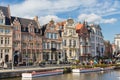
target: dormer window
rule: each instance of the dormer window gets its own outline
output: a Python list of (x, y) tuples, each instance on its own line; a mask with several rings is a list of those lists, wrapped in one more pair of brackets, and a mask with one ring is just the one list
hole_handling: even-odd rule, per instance
[(24, 26), (23, 31), (26, 31), (26, 28)]
[(39, 29), (36, 29), (37, 34), (39, 31)]

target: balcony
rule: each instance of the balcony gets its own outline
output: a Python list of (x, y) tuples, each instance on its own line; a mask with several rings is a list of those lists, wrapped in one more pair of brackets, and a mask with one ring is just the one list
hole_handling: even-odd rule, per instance
[(56, 51), (56, 48), (51, 48), (51, 51)]

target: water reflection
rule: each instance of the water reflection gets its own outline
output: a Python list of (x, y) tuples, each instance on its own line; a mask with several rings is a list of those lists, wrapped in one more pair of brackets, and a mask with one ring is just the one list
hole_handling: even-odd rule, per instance
[(34, 79), (29, 78), (25, 79), (26, 78), (21, 79), (23, 78), (19, 78), (5, 79), (1, 79), (4, 80), (120, 80), (119, 76), (120, 78), (120, 70), (116, 70), (118, 71), (113, 71), (99, 72), (84, 73), (76, 73), (66, 74), (51, 76), (42, 77), (36, 78), (32, 78)]

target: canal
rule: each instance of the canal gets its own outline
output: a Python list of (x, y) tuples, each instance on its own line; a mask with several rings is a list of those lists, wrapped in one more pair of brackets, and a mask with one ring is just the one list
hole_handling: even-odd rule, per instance
[(41, 77), (30, 79), (15, 78), (11, 78), (1, 79), (0, 80), (120, 80), (120, 70), (113, 70), (111, 71), (100, 72), (96, 72), (82, 73), (72, 73), (59, 75), (51, 76)]

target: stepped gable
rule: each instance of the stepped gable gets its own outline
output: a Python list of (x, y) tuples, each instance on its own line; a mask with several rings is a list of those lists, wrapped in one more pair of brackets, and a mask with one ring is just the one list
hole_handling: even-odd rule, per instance
[[(30, 24), (34, 25), (35, 28), (39, 28), (36, 21), (35, 20), (23, 18), (17, 17), (17, 18), (19, 21), (22, 27), (28, 27), (29, 23)], [(12, 23), (16, 17), (13, 16), (11, 17)]]

